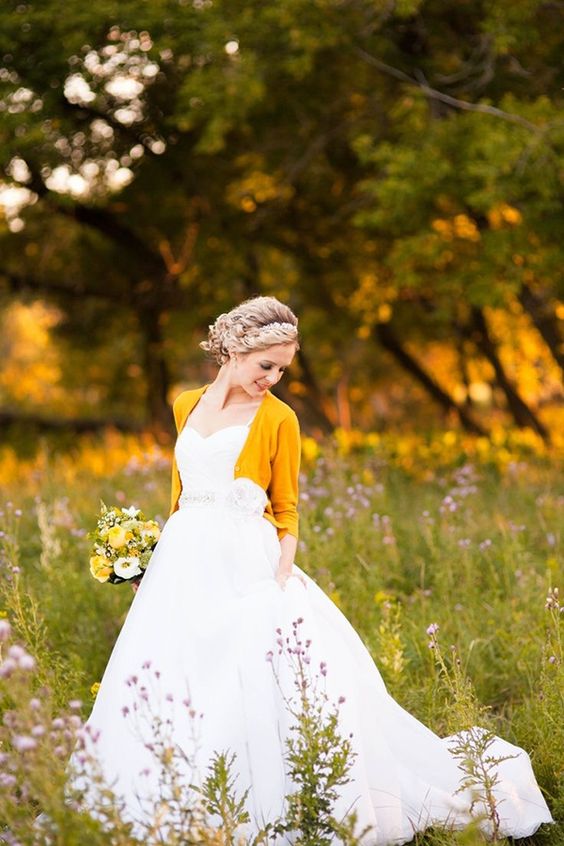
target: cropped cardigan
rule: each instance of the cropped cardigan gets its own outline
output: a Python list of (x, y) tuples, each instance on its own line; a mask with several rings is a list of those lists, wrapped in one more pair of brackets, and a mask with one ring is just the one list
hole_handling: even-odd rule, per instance
[[(298, 419), (292, 408), (267, 390), (249, 428), (248, 436), (234, 466), (234, 478), (247, 477), (254, 481), (266, 492), (268, 499), (263, 516), (276, 527), (279, 539), (288, 533), (298, 537), (298, 481), (301, 451), (300, 429)], [(182, 430), (190, 413), (209, 385), (182, 392), (173, 402), (173, 412), (178, 434)], [(171, 502), (170, 514), (177, 510), (182, 486), (175, 457), (173, 455)]]

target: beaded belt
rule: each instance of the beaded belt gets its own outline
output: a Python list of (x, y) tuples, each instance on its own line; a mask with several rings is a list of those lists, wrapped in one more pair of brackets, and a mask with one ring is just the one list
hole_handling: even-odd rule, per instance
[(250, 479), (245, 477), (237, 477), (226, 490), (222, 491), (207, 490), (183, 491), (179, 498), (179, 508), (196, 506), (223, 505), (242, 515), (250, 516), (255, 515), (261, 516), (268, 501), (266, 493), (261, 487)]

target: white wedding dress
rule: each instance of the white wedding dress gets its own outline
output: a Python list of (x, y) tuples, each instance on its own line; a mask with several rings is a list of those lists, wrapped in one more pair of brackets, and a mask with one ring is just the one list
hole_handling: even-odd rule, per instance
[[(279, 652), (277, 627), (291, 639), (292, 622), (302, 618), (298, 631), (311, 640), (311, 674), (318, 673), (321, 660), (327, 663), (326, 688), (332, 701), (342, 694), (341, 725), (343, 733), (351, 732), (356, 755), (349, 784), (341, 788), (337, 811), (341, 817), (354, 808), (358, 815), (358, 829), (373, 827), (361, 842), (367, 846), (406, 843), (419, 831), (435, 822), (458, 828), (469, 822), (469, 794), (455, 794), (463, 774), (448, 749), (448, 739), (441, 739), (398, 705), (387, 692), (376, 665), (352, 626), (328, 596), (297, 566), (307, 585), (292, 577), (283, 591), (274, 579), (281, 549), (275, 527), (262, 516), (267, 495), (251, 479), (233, 477), (234, 465), (248, 434), (249, 424), (224, 427), (206, 438), (187, 425), (177, 439), (175, 452), (182, 484), (180, 507), (169, 518), (129, 610), (104, 673), (87, 726), (98, 741), (91, 744), (106, 775), (122, 798), (131, 821), (143, 818), (144, 799), (156, 796), (158, 775), (154, 760), (134, 730), (134, 697), (147, 698), (162, 719), (170, 718), (171, 737), (195, 760), (199, 770), (186, 773), (187, 784), (201, 779), (214, 750), (235, 752), (236, 790), (251, 789), (246, 803), (253, 822), (244, 833), (249, 834), (284, 811), (284, 796), (293, 789), (284, 770), (284, 739), (289, 723), (273, 673), (277, 667), (282, 685), (291, 692), (290, 675)], [(537, 785), (526, 752), (498, 738), (492, 754), (517, 756), (500, 763), (497, 789), (501, 833), (523, 838), (552, 818)], [(143, 739), (148, 740), (149, 723), (143, 721)], [(274, 653), (273, 664), (265, 658), (269, 650)]]

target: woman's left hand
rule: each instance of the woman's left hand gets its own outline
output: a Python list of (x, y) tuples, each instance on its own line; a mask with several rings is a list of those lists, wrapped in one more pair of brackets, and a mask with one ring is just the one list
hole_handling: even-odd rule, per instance
[(284, 571), (279, 568), (275, 576), (275, 580), (284, 591), (287, 581), (291, 578), (297, 578), (301, 581), (305, 588), (307, 588), (305, 579), (301, 573)]

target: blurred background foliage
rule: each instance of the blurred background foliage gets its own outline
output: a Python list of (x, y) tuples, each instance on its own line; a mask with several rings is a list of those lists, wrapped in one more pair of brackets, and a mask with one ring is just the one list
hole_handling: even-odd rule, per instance
[(303, 347), (277, 392), (297, 409), (305, 429), (315, 436), (333, 430), (458, 426), (483, 437), (506, 425), (529, 431), (546, 443), (561, 440), (564, 296), (561, 236), (564, 226), (563, 8), (561, 3), (451, 0), (244, 0), (127, 0), (16, 2), (5, 0), (0, 9), (0, 424), (11, 439), (25, 431), (83, 431), (111, 424), (123, 430), (151, 429), (164, 444), (171, 428), (170, 403), (179, 391), (214, 377), (197, 346), (214, 317), (248, 296), (270, 293), (290, 303), (300, 318)]

